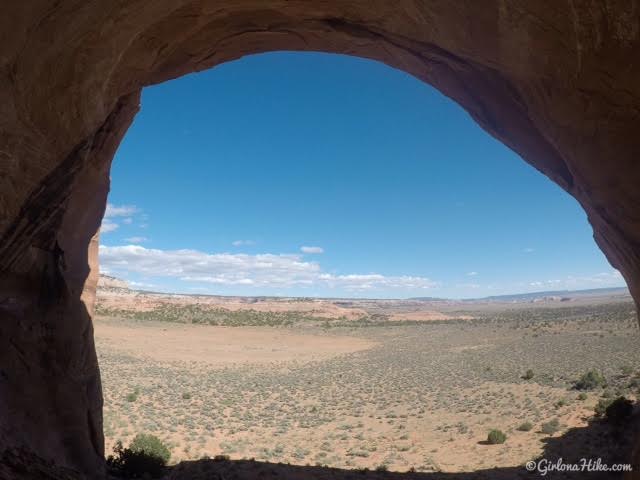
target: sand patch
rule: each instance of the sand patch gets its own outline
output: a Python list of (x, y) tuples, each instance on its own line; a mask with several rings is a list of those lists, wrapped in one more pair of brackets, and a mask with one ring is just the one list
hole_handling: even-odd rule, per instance
[(474, 317), (467, 315), (459, 315), (451, 314), (430, 310), (420, 310), (418, 311), (394, 313), (390, 317), (390, 321), (422, 321), (426, 322), (433, 321), (439, 321), (457, 319), (471, 320)]
[(232, 364), (255, 364), (294, 361), (300, 362), (321, 360), (340, 355), (369, 349), (378, 344), (373, 341), (347, 336), (294, 333), (284, 329), (264, 327), (232, 327), (152, 322), (139, 323), (102, 320), (97, 320), (94, 325), (96, 338), (105, 345), (116, 350), (138, 357), (164, 362), (180, 361), (205, 363), (209, 366), (222, 366)]

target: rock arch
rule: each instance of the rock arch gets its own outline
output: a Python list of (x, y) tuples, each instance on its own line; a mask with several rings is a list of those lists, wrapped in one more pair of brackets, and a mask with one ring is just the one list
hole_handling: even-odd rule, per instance
[(102, 468), (103, 447), (100, 380), (93, 341), (91, 313), (96, 277), (96, 235), (105, 206), (111, 158), (138, 109), (141, 88), (249, 54), (273, 50), (312, 50), (350, 54), (379, 60), (428, 82), (463, 106), (479, 124), (575, 197), (586, 211), (597, 242), (613, 266), (622, 272), (637, 303), (640, 299), (640, 132), (640, 4), (634, 0), (535, 2), (524, 0), (453, 2), (449, 0), (361, 0), (339, 1), (272, 0), (220, 1), (206, 0), (91, 2), (24, 0), (5, 7), (0, 20), (0, 293), (0, 451), (22, 445), (41, 456), (90, 473)]

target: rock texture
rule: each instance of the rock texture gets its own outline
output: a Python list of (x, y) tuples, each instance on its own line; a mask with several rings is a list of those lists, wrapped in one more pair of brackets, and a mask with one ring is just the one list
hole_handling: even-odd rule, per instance
[(636, 301), (640, 301), (640, 134), (640, 4), (634, 0), (578, 0), (556, 1), (505, 0), (467, 1), (435, 0), (346, 0), (342, 1), (270, 0), (140, 0), (100, 2), (24, 0), (5, 5), (0, 20), (0, 345), (0, 450), (21, 445), (50, 460), (95, 474), (102, 466), (101, 395), (90, 314), (97, 279), (96, 234), (105, 205), (111, 157), (137, 110), (141, 88), (249, 54), (273, 50), (315, 50), (356, 55), (382, 61), (428, 82), (463, 106), (479, 124), (571, 194), (583, 206), (594, 229), (594, 237), (612, 264), (622, 272)]
[(100, 274), (97, 284), (97, 290), (101, 289), (105, 291), (129, 291), (130, 287), (127, 281), (111, 276), (103, 274)]

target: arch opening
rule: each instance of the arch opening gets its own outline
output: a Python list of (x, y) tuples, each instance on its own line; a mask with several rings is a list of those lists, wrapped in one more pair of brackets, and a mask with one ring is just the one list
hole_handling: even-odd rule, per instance
[[(590, 417), (596, 393), (589, 392), (587, 402), (571, 389), (587, 365), (615, 379), (622, 367), (635, 364), (633, 304), (602, 291), (596, 299), (556, 293), (478, 301), (377, 301), (366, 297), (449, 296), (440, 288), (441, 277), (397, 276), (377, 281), (428, 282), (417, 289), (347, 290), (336, 288), (316, 294), (322, 271), (317, 276), (289, 277), (279, 265), (276, 273), (301, 284), (288, 289), (268, 272), (269, 281), (241, 263), (259, 254), (275, 262), (271, 247), (282, 242), (268, 233), (279, 230), (300, 240), (318, 240), (307, 223), (319, 223), (318, 229), (342, 229), (345, 241), (367, 255), (370, 270), (378, 268), (366, 243), (381, 244), (366, 215), (376, 212), (372, 218), (381, 230), (402, 212), (411, 213), (409, 222), (394, 224), (395, 231), (423, 222), (439, 229), (402, 236), (402, 247), (433, 268), (433, 254), (465, 257), (465, 250), (479, 249), (463, 259), (478, 262), (478, 252), (495, 255), (487, 248), (519, 229), (530, 227), (520, 242), (538, 230), (537, 243), (561, 237), (572, 247), (558, 257), (575, 256), (577, 263), (586, 263), (578, 239), (591, 233), (585, 222), (575, 235), (568, 234), (570, 219), (581, 214), (562, 193), (466, 119), (451, 103), (397, 72), (373, 64), (364, 71), (349, 67), (359, 61), (301, 54), (262, 55), (182, 82), (183, 87), (160, 86), (148, 95), (130, 135), (116, 156), (101, 264), (108, 274), (133, 280), (132, 290), (244, 295), (249, 297), (171, 297), (169, 294), (132, 292), (126, 284), (110, 279), (98, 295), (96, 322), (98, 351), (102, 355), (107, 453), (118, 438), (128, 444), (137, 432), (155, 433), (172, 446), (172, 460), (199, 460), (203, 455), (255, 458), (259, 462), (311, 463), (346, 469), (385, 467), (392, 471), (440, 469), (463, 476), (486, 469), (487, 463), (513, 476), (523, 463), (538, 455), (584, 458), (595, 454), (585, 446), (606, 431), (602, 425), (575, 419)], [(487, 236), (486, 245), (478, 248), (476, 239), (461, 243), (447, 252), (428, 233), (450, 243), (460, 234), (447, 229), (445, 218), (468, 209), (469, 219), (489, 210), (497, 223), (471, 229), (473, 237)], [(308, 242), (296, 262), (321, 266), (344, 245)], [(369, 112), (348, 113), (347, 99), (363, 106), (387, 90), (398, 90)], [(294, 90), (319, 74), (312, 64), (321, 64), (326, 78), (309, 88), (316, 108)], [(484, 445), (489, 428), (506, 431), (513, 449)], [(499, 265), (476, 267), (483, 272), (461, 270), (457, 282), (471, 284)], [(395, 269), (406, 268), (392, 238), (383, 246)], [(375, 190), (389, 203), (394, 195), (398, 203), (385, 215), (366, 190)], [(365, 225), (364, 237), (337, 225), (336, 215)], [(585, 339), (584, 330), (611, 329), (606, 338), (594, 334), (582, 354), (575, 346)], [(514, 270), (525, 269), (531, 248), (514, 247), (521, 259), (511, 258)], [(456, 295), (480, 297), (509, 291), (478, 290), (478, 284)], [(442, 183), (456, 190), (457, 206), (451, 199), (441, 199), (442, 191), (429, 192)], [(326, 194), (319, 209), (312, 199), (331, 186), (336, 205), (327, 205)], [(514, 213), (505, 202), (523, 204), (519, 212), (527, 221), (503, 221)], [(544, 257), (552, 252), (538, 246), (535, 263), (551, 265), (558, 262)], [(266, 227), (257, 221), (275, 211), (280, 222)], [(539, 432), (560, 422), (555, 442)], [(474, 206), (461, 190), (478, 183)], [(402, 77), (394, 84), (376, 85), (375, 76)], [(180, 284), (162, 284), (163, 277), (190, 277)], [(281, 193), (285, 204), (295, 197), (296, 208), (287, 211), (276, 197)], [(260, 241), (247, 233), (257, 225), (264, 229)], [(427, 206), (422, 219), (413, 217), (416, 204)], [(319, 137), (323, 149), (316, 159), (311, 151)], [(246, 93), (247, 83), (261, 86), (259, 94)], [(220, 254), (235, 263), (229, 276)], [(320, 125), (338, 118), (339, 127), (321, 129)], [(628, 450), (628, 439), (618, 436), (620, 452)], [(276, 294), (280, 297), (335, 297), (326, 300), (312, 298), (259, 298)], [(247, 228), (246, 235), (229, 234), (228, 229)], [(350, 138), (365, 161), (354, 158)], [(336, 80), (342, 90), (340, 99), (331, 88)], [(249, 189), (265, 206), (245, 197)], [(225, 113), (213, 120), (212, 105)], [(546, 288), (536, 282), (525, 285), (533, 290)], [(206, 461), (198, 463), (213, 470), (220, 466)], [(410, 170), (417, 161), (431, 168)], [(197, 224), (179, 223), (185, 217), (197, 219)], [(530, 434), (517, 429), (532, 422)], [(459, 164), (439, 172), (437, 165)], [(530, 369), (538, 378), (522, 379)], [(435, 212), (451, 210), (452, 214), (436, 217)], [(284, 250), (291, 257), (300, 245)], [(296, 351), (295, 345), (305, 344), (307, 352)], [(343, 190), (355, 190), (357, 202)], [(417, 251), (415, 240), (429, 245)], [(402, 183), (402, 188), (389, 188), (389, 182)], [(333, 173), (323, 183), (322, 170)], [(492, 200), (481, 199), (482, 193), (491, 192)], [(180, 250), (192, 258), (175, 258)], [(326, 210), (332, 222), (317, 214)], [(414, 190), (429, 191), (419, 199)], [(598, 358), (588, 354), (610, 350)], [(279, 290), (270, 290), (268, 282), (276, 283)], [(282, 185), (276, 178), (288, 172)], [(574, 364), (563, 356), (582, 359)]]

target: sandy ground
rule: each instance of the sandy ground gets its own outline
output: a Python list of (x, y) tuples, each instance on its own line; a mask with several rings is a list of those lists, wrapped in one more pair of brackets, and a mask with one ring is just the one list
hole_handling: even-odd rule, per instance
[(374, 341), (348, 336), (324, 336), (294, 333), (287, 330), (265, 327), (230, 327), (152, 322), (139, 323), (98, 320), (95, 324), (95, 335), (106, 345), (116, 350), (142, 358), (165, 362), (177, 361), (202, 363), (212, 367), (235, 364), (256, 364), (289, 361), (305, 362), (327, 359), (335, 356), (369, 349), (376, 345)]
[(393, 313), (389, 318), (390, 321), (401, 321), (405, 320), (414, 321), (420, 321), (424, 322), (449, 320), (454, 318), (468, 320), (472, 319), (474, 317), (467, 315), (455, 314), (457, 315), (446, 314), (442, 312), (431, 310), (426, 310), (426, 309), (409, 312)]
[[(509, 479), (527, 461), (539, 455), (591, 457), (614, 455), (621, 447), (610, 443), (608, 427), (592, 422), (594, 406), (605, 393), (603, 389), (590, 390), (582, 400), (571, 385), (587, 368), (601, 369), (610, 384), (610, 396), (620, 389), (635, 398), (634, 392), (626, 388), (636, 374), (640, 379), (640, 354), (637, 349), (638, 330), (631, 303), (575, 311), (561, 308), (551, 311), (516, 313), (500, 322), (423, 322), (413, 325), (352, 328), (288, 327), (228, 327), (100, 318), (94, 322), (104, 388), (106, 449), (109, 453), (118, 439), (129, 443), (138, 432), (154, 433), (170, 446), (173, 463), (224, 454), (235, 460), (255, 458), (257, 462), (282, 462), (297, 465), (321, 465), (350, 470), (383, 466), (398, 473), (414, 468), (419, 472), (472, 472), (500, 467)], [(487, 432), (495, 427), (504, 431), (509, 438), (503, 445), (486, 445)], [(560, 426), (555, 434), (542, 433), (544, 423), (557, 419)], [(536, 372), (532, 381), (521, 378), (527, 368)], [(534, 427), (527, 432), (517, 429), (525, 421)], [(241, 478), (227, 471), (224, 478)], [(202, 478), (217, 478), (214, 474), (203, 473)]]

